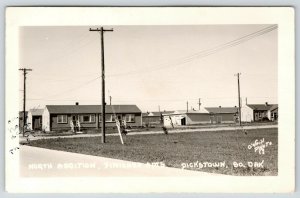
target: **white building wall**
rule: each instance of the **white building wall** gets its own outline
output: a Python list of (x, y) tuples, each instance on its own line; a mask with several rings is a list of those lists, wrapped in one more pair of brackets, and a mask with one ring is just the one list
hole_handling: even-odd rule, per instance
[(43, 112), (42, 119), (42, 130), (49, 132), (50, 130), (50, 115), (48, 110), (46, 106)]
[(26, 121), (27, 125), (27, 129), (32, 130), (33, 129), (32, 124), (33, 124), (32, 121), (33, 123), (32, 116), (32, 112), (30, 111), (28, 111), (27, 118), (27, 123)]
[(244, 105), (241, 109), (241, 121), (244, 122), (253, 122), (253, 110), (249, 107), (246, 105)]
[(271, 112), (272, 111), (268, 110), (267, 115), (268, 119), (271, 120)]
[(181, 126), (181, 119), (185, 118), (185, 115), (165, 115), (163, 116), (164, 122), (164, 126), (167, 127), (177, 126)]

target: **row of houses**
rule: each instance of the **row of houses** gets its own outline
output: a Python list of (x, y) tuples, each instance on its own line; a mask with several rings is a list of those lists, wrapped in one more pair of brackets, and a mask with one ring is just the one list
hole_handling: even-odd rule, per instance
[[(146, 125), (152, 125), (159, 124), (162, 120), (165, 126), (182, 125), (205, 124), (233, 123), (239, 122), (238, 109), (237, 107), (207, 107), (201, 110), (181, 110), (170, 112), (150, 112), (143, 115), (143, 123)], [(265, 103), (266, 104), (248, 104), (241, 108), (241, 121), (244, 122), (274, 121), (278, 121), (278, 105)]]
[[(108, 105), (105, 107), (106, 114), (105, 118), (106, 126), (115, 126), (115, 119), (125, 120), (127, 125), (134, 127), (146, 125), (164, 124), (166, 126), (173, 126), (201, 124), (238, 123), (238, 107), (207, 107), (197, 111), (193, 110), (180, 110), (174, 111), (152, 112), (143, 113), (136, 105)], [(81, 127), (87, 129), (96, 129), (101, 127), (102, 118), (101, 113), (102, 105), (80, 105), (77, 103), (74, 105), (47, 105), (42, 109), (30, 109), (27, 114), (27, 120), (28, 128), (32, 130), (54, 131), (57, 130), (70, 130), (71, 122), (75, 123), (79, 122)], [(251, 122), (269, 120), (274, 121), (278, 119), (278, 104), (247, 104), (241, 111), (241, 118), (243, 122)], [(20, 119), (20, 127), (22, 123)]]

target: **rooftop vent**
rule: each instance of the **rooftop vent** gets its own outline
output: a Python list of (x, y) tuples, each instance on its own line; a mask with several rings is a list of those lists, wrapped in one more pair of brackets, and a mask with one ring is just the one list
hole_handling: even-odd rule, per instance
[(79, 102), (76, 102), (75, 105), (79, 105)]

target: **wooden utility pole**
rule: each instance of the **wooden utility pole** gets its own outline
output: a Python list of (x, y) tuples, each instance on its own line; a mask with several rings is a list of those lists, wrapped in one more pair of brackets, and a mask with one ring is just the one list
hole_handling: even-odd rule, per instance
[(101, 42), (101, 62), (102, 80), (102, 115), (102, 125), (101, 129), (102, 133), (102, 143), (105, 143), (105, 105), (106, 107), (105, 98), (105, 73), (104, 56), (104, 32), (108, 31), (112, 32), (114, 30), (112, 29), (104, 29), (102, 26), (99, 30), (99, 28), (94, 29), (90, 28), (89, 31), (93, 31), (100, 32)]
[(201, 99), (200, 97), (198, 103), (199, 107), (199, 111), (201, 107)]
[(23, 79), (24, 77), (23, 84), (23, 129), (22, 134), (23, 132), (23, 138), (25, 134), (25, 128), (27, 124), (26, 121), (27, 123), (26, 114), (26, 77), (27, 71), (32, 71), (32, 69), (22, 68), (18, 69), (21, 71), (23, 71)]
[(241, 127), (241, 107), (240, 92), (240, 83), (239, 78), (241, 74), (242, 73), (237, 73), (236, 76), (237, 76), (238, 88), (238, 102), (239, 106), (238, 110), (239, 118), (239, 124)]
[(188, 100), (186, 104), (187, 104), (187, 113), (188, 111)]

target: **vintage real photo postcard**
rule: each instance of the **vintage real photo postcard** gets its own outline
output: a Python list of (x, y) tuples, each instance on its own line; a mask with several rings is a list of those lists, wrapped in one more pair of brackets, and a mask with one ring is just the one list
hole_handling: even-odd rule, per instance
[(56, 192), (83, 193), (87, 192), (118, 193), (182, 192), (267, 192), (293, 192), (295, 183), (295, 54), (294, 9), (287, 7), (228, 7), (144, 8), (106, 7), (7, 7), (6, 12), (6, 132), (6, 191), (11, 192)]

